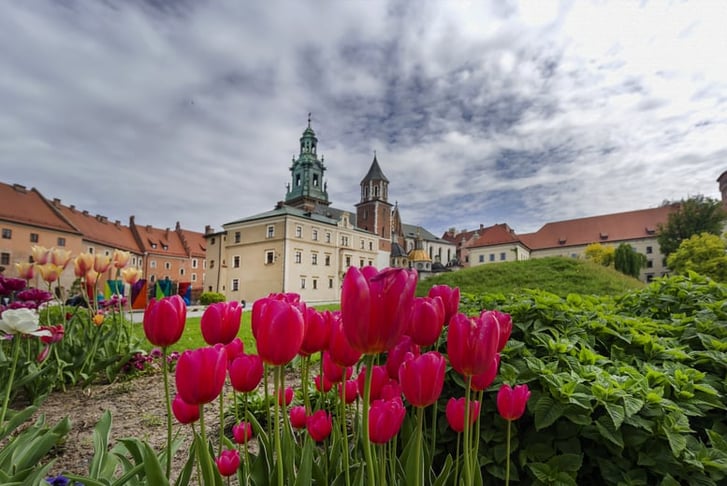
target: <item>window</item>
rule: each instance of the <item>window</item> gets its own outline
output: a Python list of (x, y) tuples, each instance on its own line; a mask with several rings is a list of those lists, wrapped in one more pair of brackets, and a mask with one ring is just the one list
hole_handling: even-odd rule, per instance
[(269, 250), (265, 252), (265, 264), (273, 264), (274, 262), (274, 251), (270, 250)]
[(484, 255), (479, 255), (479, 261), (480, 263), (484, 262)]
[(275, 228), (274, 225), (268, 225), (267, 228), (267, 238), (273, 238), (274, 236), (274, 232)]
[(167, 270), (171, 269), (171, 263), (169, 262), (165, 262), (165, 269)]
[(163, 251), (164, 250), (168, 250), (168, 245), (164, 244), (162, 246)]
[(348, 246), (349, 243), (348, 236), (343, 235), (341, 238), (341, 245), (344, 246)]
[(240, 231), (236, 231), (234, 234), (234, 242), (236, 243), (240, 243), (241, 239), (241, 235)]
[(93, 247), (89, 247), (88, 249), (88, 253), (91, 254), (95, 253), (94, 252), (94, 248)]
[(346, 262), (346, 267), (350, 267), (351, 265), (351, 256), (346, 256), (345, 260)]
[(295, 263), (299, 264), (302, 263), (302, 252), (298, 250), (296, 250), (295, 253)]
[(331, 234), (330, 232), (326, 232), (326, 243), (331, 243)]
[(313, 229), (312, 232), (312, 239), (313, 241), (317, 241), (318, 239), (318, 231), (317, 229)]
[(506, 254), (505, 252), (501, 252), (500, 255), (500, 260), (502, 261), (506, 260)]
[(647, 260), (647, 264), (646, 267), (649, 268), (653, 268), (653, 260)]
[(210, 269), (214, 268), (215, 262), (216, 261), (212, 260), (210, 262)]
[(312, 265), (317, 265), (318, 258), (318, 254), (317, 253), (313, 253), (312, 256)]
[(490, 262), (494, 262), (495, 260), (495, 254), (493, 253), (494, 254), (489, 254), (489, 260)]
[(4, 252), (0, 254), (0, 264), (5, 265), (9, 265), (10, 263), (10, 254), (5, 252)]
[(238, 291), (239, 289), (239, 279), (233, 279), (231, 283), (231, 291)]
[(301, 278), (300, 283), (300, 287), (301, 289), (305, 289), (306, 285), (306, 280), (305, 278)]
[(312, 281), (312, 285), (313, 289), (317, 289), (317, 279), (313, 279)]
[(302, 237), (302, 227), (300, 226), (296, 226), (295, 232), (295, 236), (299, 238)]
[(105, 250), (104, 253), (105, 256), (111, 256), (111, 254), (109, 250)]
[(192, 268), (194, 269), (198, 268), (198, 259), (194, 258), (193, 260), (192, 258)]
[(210, 239), (210, 244), (213, 245), (214, 245), (216, 240), (214, 237)]
[(364, 259), (360, 259), (359, 266), (361, 268), (365, 267), (364, 266)]
[(652, 282), (654, 278), (654, 275), (652, 274), (646, 274), (646, 282)]
[(362, 238), (360, 241), (360, 249), (365, 249), (365, 242)]
[(2, 231), (2, 238), (5, 239), (11, 239), (12, 237), (12, 230), (7, 228), (3, 228)]
[(333, 278), (329, 278), (328, 281), (328, 288), (331, 289), (333, 288)]
[(192, 282), (196, 282), (197, 278), (197, 274), (196, 273), (192, 273), (194, 274), (191, 274), (191, 280)]
[(653, 252), (653, 247), (651, 246), (647, 246), (646, 249), (646, 254), (652, 254)]
[(233, 257), (233, 268), (239, 268), (240, 266), (240, 257), (241, 256), (237, 255)]
[(156, 262), (155, 260), (151, 260), (149, 264), (150, 266), (150, 268), (156, 268)]
[(30, 233), (30, 242), (35, 243), (37, 243), (39, 240), (39, 235), (36, 233)]
[(150, 277), (150, 282), (153, 283), (155, 282), (155, 276), (153, 273)]
[(180, 268), (180, 276), (183, 276), (185, 274), (185, 270), (184, 268)]
[(373, 261), (371, 260), (369, 260), (368, 263), (369, 266), (373, 266)]
[(152, 243), (151, 246), (152, 249), (156, 249), (157, 248), (157, 244), (156, 243)]
[(372, 251), (373, 251), (373, 242), (371, 241), (369, 241), (369, 250)]
[(325, 266), (330, 266), (331, 256), (328, 254), (326, 254), (325, 257)]
[(65, 247), (66, 243), (66, 239), (63, 237), (58, 237), (57, 240), (57, 246), (61, 247)]

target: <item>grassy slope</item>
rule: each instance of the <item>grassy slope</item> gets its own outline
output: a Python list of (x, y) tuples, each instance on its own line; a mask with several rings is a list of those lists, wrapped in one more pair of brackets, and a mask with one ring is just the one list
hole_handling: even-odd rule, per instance
[(475, 294), (490, 293), (500, 293), (507, 294), (516, 293), (524, 289), (540, 289), (562, 296), (573, 293), (603, 295), (619, 295), (629, 290), (644, 287), (643, 283), (614, 270), (586, 261), (561, 257), (549, 257), (516, 262), (507, 262), (483, 265), (454, 272), (441, 274), (421, 281), (417, 289), (417, 295), (426, 295), (430, 287), (437, 284), (444, 284), (459, 287), (461, 291)]

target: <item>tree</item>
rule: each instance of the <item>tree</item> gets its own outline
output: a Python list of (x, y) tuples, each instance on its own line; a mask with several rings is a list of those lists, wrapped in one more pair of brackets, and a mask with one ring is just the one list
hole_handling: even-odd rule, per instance
[(646, 256), (638, 252), (630, 245), (626, 243), (621, 243), (616, 249), (614, 255), (614, 265), (615, 269), (627, 275), (638, 278), (642, 268), (646, 266), (647, 260)]
[(721, 237), (708, 233), (701, 233), (683, 241), (677, 250), (668, 257), (667, 262), (668, 267), (676, 273), (682, 274), (692, 271), (696, 272), (720, 282), (727, 282), (727, 243)]
[(677, 250), (682, 242), (694, 235), (706, 232), (715, 235), (721, 235), (727, 214), (722, 205), (721, 201), (700, 195), (683, 200), (679, 203), (679, 209), (669, 215), (667, 223), (658, 225), (659, 234), (657, 238), (662, 254), (667, 257)]
[(605, 246), (599, 243), (592, 243), (585, 248), (585, 255), (586, 259), (595, 263), (605, 266), (610, 266), (613, 264), (615, 249), (613, 246)]

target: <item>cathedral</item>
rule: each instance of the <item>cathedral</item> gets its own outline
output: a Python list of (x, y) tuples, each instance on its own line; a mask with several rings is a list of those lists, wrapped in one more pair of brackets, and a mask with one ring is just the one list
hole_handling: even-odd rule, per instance
[(421, 275), (444, 270), (444, 265), (455, 257), (456, 245), (436, 237), (421, 227), (401, 223), (398, 204), (389, 203), (389, 183), (375, 155), (368, 171), (360, 182), (360, 199), (353, 212), (333, 207), (328, 197), (324, 158), (318, 155), (318, 140), (308, 117), (308, 124), (299, 140), (299, 155), (293, 158), (290, 168), (291, 178), (286, 187), (285, 198), (270, 211), (226, 223), (221, 232), (206, 231), (207, 266), (203, 290), (223, 293), (230, 300), (252, 301), (273, 292), (297, 292), (308, 302), (333, 302), (339, 300), (342, 281), (348, 267), (373, 265), (379, 268), (393, 266), (417, 269)]

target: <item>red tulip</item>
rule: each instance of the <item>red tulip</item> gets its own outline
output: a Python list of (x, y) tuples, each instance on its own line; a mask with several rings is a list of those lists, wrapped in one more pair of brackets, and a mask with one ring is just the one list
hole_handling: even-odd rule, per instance
[(224, 450), (216, 460), (216, 464), (221, 475), (224, 476), (231, 476), (237, 473), (240, 463), (240, 457), (237, 450)]
[(209, 305), (203, 314), (200, 323), (202, 335), (204, 339), (209, 345), (220, 344), (228, 345), (236, 336), (239, 331), (241, 321), (242, 307), (238, 301), (231, 301), (229, 302), (220, 302)]
[(414, 407), (426, 407), (436, 402), (442, 391), (445, 376), (446, 362), (439, 352), (431, 351), (420, 356), (406, 361), (401, 366), (399, 372), (399, 382), (405, 397)]
[(331, 331), (328, 350), (333, 361), (337, 364), (345, 367), (352, 366), (357, 363), (361, 356), (361, 353), (352, 347), (346, 336), (343, 328), (343, 324), (340, 313), (333, 313), (333, 317), (331, 323)]
[[(465, 410), (465, 397), (457, 399), (451, 397), (446, 406), (446, 418), (451, 428), (456, 432), (463, 432), (465, 426), (464, 422)], [(468, 426), (471, 426), (476, 420), (480, 412), (480, 405), (479, 401), (471, 400), (469, 406), (470, 418)]]
[(253, 437), (253, 432), (252, 425), (248, 422), (241, 422), (233, 426), (232, 430), (234, 442), (238, 444), (244, 444), (249, 441)]
[(278, 404), (282, 406), (284, 401), (286, 406), (290, 405), (294, 397), (294, 390), (290, 387), (288, 387), (283, 390), (278, 390)]
[(263, 362), (272, 365), (284, 365), (291, 361), (297, 354), (303, 341), (305, 329), (303, 316), (298, 308), (286, 301), (266, 298), (255, 302), (252, 315), (252, 330), (257, 342), (257, 350)]
[(487, 369), (486, 371), (478, 375), (472, 376), (471, 383), (471, 389), (477, 391), (483, 391), (491, 385), (497, 374), (500, 361), (500, 357), (499, 353), (496, 353), (492, 363)]
[(216, 346), (183, 351), (177, 363), (175, 373), (175, 380), (178, 393), (183, 400), (192, 406), (211, 402), (221, 393), (225, 380), (227, 368), (226, 352), (221, 344)]
[(257, 355), (247, 354), (243, 354), (234, 359), (229, 366), (229, 374), (231, 383), (234, 389), (239, 392), (246, 393), (253, 391), (257, 388), (263, 376), (264, 370), (263, 364), (261, 358)]
[(192, 423), (198, 420), (200, 415), (198, 405), (192, 405), (187, 403), (181, 398), (179, 394), (176, 394), (171, 405), (173, 413), (178, 422), (182, 424), (187, 424)]
[(448, 325), (451, 318), (458, 312), (460, 299), (460, 288), (452, 288), (446, 285), (436, 285), (431, 287), (428, 294), (429, 297), (435, 297), (439, 296), (442, 300), (444, 305), (445, 313), (444, 321), (445, 325)]
[[(420, 348), (412, 341), (411, 337), (404, 335), (400, 340), (387, 354), (386, 367), (389, 377), (398, 381), (398, 372), (401, 364), (407, 357), (415, 357), (420, 355)], [(407, 356), (409, 354), (412, 356)]]
[(305, 406), (301, 406), (290, 407), (289, 415), (291, 426), (296, 429), (301, 429), (306, 427), (307, 421), (307, 414)]
[(478, 375), (485, 372), (493, 361), (499, 340), (499, 325), (493, 315), (484, 315), (478, 318), (470, 318), (459, 312), (450, 321), (448, 335), (447, 350), (451, 366), (459, 373), (466, 377)]
[(163, 347), (167, 347), (178, 342), (182, 335), (186, 321), (186, 306), (183, 299), (179, 295), (175, 295), (170, 297), (166, 297), (159, 300), (152, 299), (145, 310), (143, 317), (143, 325), (145, 334), (150, 343), (156, 346)]
[(353, 371), (350, 365), (345, 367), (337, 365), (332, 359), (329, 351), (323, 351), (323, 373), (325, 378), (332, 383), (336, 383), (344, 380), (344, 373), (345, 375), (345, 379), (349, 379), (351, 376)]
[(411, 310), (408, 332), (414, 343), (420, 346), (430, 346), (434, 344), (440, 336), (444, 322), (445, 315), (444, 306), (440, 297), (425, 297), (423, 298), (415, 298)]
[(397, 380), (391, 379), (381, 388), (381, 399), (388, 400), (395, 398), (401, 398), (402, 394), (401, 386)]
[(330, 391), (334, 384), (328, 380), (325, 376), (322, 377), (317, 375), (314, 379), (315, 387), (319, 392), (326, 393)]
[(237, 357), (241, 356), (244, 352), (244, 344), (239, 337), (235, 337), (230, 343), (224, 345), (227, 353), (228, 361), (228, 365), (232, 363)]
[(44, 343), (48, 344), (52, 344), (61, 341), (64, 335), (64, 328), (60, 323), (59, 325), (45, 326), (40, 326), (40, 329), (47, 330), (51, 332), (51, 336), (40, 336), (40, 340)]
[[(389, 377), (385, 366), (374, 366), (372, 369), (372, 373), (370, 391), (370, 403), (381, 398), (381, 390), (383, 386), (389, 382)], [(364, 365), (361, 369), (357, 378), (358, 392), (363, 398), (364, 392), (366, 369)]]
[(310, 435), (316, 442), (320, 442), (326, 439), (330, 435), (332, 428), (332, 417), (324, 410), (318, 410), (308, 417), (306, 425), (308, 431)]
[(519, 419), (524, 413), (527, 401), (531, 395), (527, 385), (518, 385), (512, 388), (507, 384), (503, 384), (498, 392), (497, 399), (497, 406), (499, 414), (506, 420), (510, 421)]
[(341, 310), (343, 318), (343, 329), (352, 347), (363, 354), (374, 354), (386, 351), (394, 346), (406, 330), (418, 275), (415, 271), (398, 268), (394, 269), (385, 269), (368, 279), (357, 267), (349, 267), (344, 279), (341, 297)]
[(310, 307), (306, 309), (306, 332), (299, 353), (304, 356), (308, 356), (317, 352), (322, 351), (328, 347), (331, 325), (331, 315), (330, 311), (320, 312)]
[(482, 318), (486, 313), (492, 314), (492, 315), (498, 323), (499, 327), (499, 338), (497, 350), (502, 351), (510, 337), (512, 329), (512, 319), (510, 315), (496, 310), (491, 311), (484, 311), (480, 314)]
[(359, 388), (357, 382), (353, 380), (348, 380), (344, 383), (342, 382), (338, 384), (338, 391), (339, 397), (343, 398), (343, 391), (345, 388), (345, 403), (350, 404), (354, 402), (358, 397), (359, 392)]
[(406, 414), (406, 409), (400, 397), (389, 400), (377, 400), (372, 403), (369, 412), (369, 437), (371, 442), (377, 444), (385, 444), (398, 434)]

